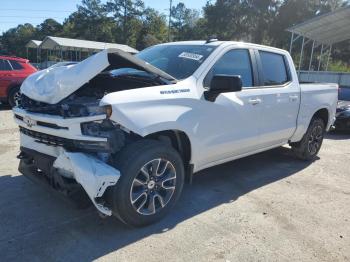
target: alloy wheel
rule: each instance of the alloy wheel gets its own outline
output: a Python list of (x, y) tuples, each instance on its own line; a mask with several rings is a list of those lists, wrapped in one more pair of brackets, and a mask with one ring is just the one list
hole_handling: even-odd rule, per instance
[(313, 155), (317, 153), (321, 145), (323, 137), (323, 130), (321, 126), (320, 125), (316, 125), (312, 130), (309, 137), (308, 145), (308, 149), (310, 154)]
[(175, 190), (176, 180), (176, 171), (172, 163), (168, 160), (159, 158), (160, 159), (154, 159), (145, 164), (139, 171), (132, 183), (130, 194), (130, 200), (135, 210), (142, 215), (154, 215), (166, 206), (171, 199)]

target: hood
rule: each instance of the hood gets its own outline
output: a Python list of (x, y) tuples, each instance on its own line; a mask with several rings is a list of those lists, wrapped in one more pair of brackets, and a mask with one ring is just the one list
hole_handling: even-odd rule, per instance
[(133, 68), (145, 71), (154, 75), (173, 82), (177, 81), (176, 79), (163, 71), (134, 56), (118, 49), (106, 49), (86, 59), (79, 63), (65, 66), (51, 67), (37, 72), (26, 78), (21, 87), (21, 93), (34, 100), (50, 104), (56, 104), (77, 90), (97, 75), (103, 71), (122, 68)]

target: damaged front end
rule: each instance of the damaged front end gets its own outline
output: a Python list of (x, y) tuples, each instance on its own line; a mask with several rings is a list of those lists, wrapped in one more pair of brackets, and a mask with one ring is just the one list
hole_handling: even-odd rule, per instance
[(109, 118), (113, 112), (110, 105), (100, 105), (101, 100), (106, 94), (126, 90), (153, 86), (170, 84), (174, 79), (163, 72), (130, 55), (120, 51), (105, 50), (77, 64), (44, 70), (28, 77), (21, 87), (22, 96), (19, 105), (13, 109), (14, 118), (20, 129), (21, 147), (19, 171), (23, 174), (35, 180), (49, 185), (74, 200), (85, 193), (100, 213), (111, 216), (112, 212), (106, 203), (104, 196), (107, 188), (116, 184), (121, 174), (113, 164), (113, 160), (126, 144), (139, 139), (138, 135), (121, 126)]
[[(86, 195), (88, 197), (100, 213), (106, 215), (111, 215), (111, 211), (105, 204), (104, 194), (107, 188), (116, 184), (120, 176), (119, 172), (114, 166), (112, 162), (114, 157), (123, 147), (128, 139), (133, 139), (132, 135), (122, 130), (118, 125), (107, 118), (80, 123), (81, 137), (85, 140), (62, 137), (37, 131), (32, 129), (40, 129), (42, 123), (47, 124), (42, 128), (56, 130), (65, 126), (46, 127), (51, 123), (40, 121), (31, 120), (31, 127), (23, 126), (25, 117), (20, 117), (19, 109), (15, 109), (16, 120), (20, 126), (21, 146), (19, 170), (21, 173), (34, 180), (43, 184), (49, 185), (58, 192), (62, 193), (79, 205), (86, 205)], [(70, 129), (74, 129), (78, 123), (70, 125)], [(62, 132), (69, 132), (69, 126), (68, 129), (63, 129)]]
[(91, 155), (83, 153), (76, 153), (68, 152), (63, 150), (57, 158), (52, 157), (27, 148), (22, 147), (21, 152), (18, 158), (20, 158), (19, 171), (24, 175), (37, 182), (45, 185), (49, 185), (72, 200), (80, 206), (84, 206), (88, 204), (86, 194), (90, 200), (101, 214), (111, 216), (112, 212), (105, 204), (105, 200), (102, 198), (107, 188), (116, 184), (120, 176), (120, 172), (108, 164)]

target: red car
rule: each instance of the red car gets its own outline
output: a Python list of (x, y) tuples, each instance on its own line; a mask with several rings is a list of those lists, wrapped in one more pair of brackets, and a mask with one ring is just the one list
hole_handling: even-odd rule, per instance
[(19, 89), (22, 83), (27, 76), (37, 71), (37, 69), (30, 64), (29, 60), (21, 58), (8, 56), (0, 56), (0, 101), (10, 104), (11, 107), (15, 106), (19, 95)]

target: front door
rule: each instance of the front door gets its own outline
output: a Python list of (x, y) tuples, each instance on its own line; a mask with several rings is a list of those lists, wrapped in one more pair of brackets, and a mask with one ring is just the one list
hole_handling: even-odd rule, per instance
[(254, 83), (252, 60), (249, 49), (233, 49), (228, 51), (220, 58), (217, 61), (205, 77), (203, 83), (204, 88), (209, 88), (212, 77), (217, 74), (234, 75), (240, 75), (243, 83), (243, 90), (239, 92), (221, 93), (214, 102), (204, 101), (203, 110), (203, 119), (202, 128), (199, 129), (202, 134), (197, 134), (202, 140), (202, 144), (206, 150), (201, 162), (210, 162), (223, 161), (247, 153), (257, 150), (260, 143), (260, 130), (262, 111), (262, 105), (259, 96), (259, 90), (253, 89)]

